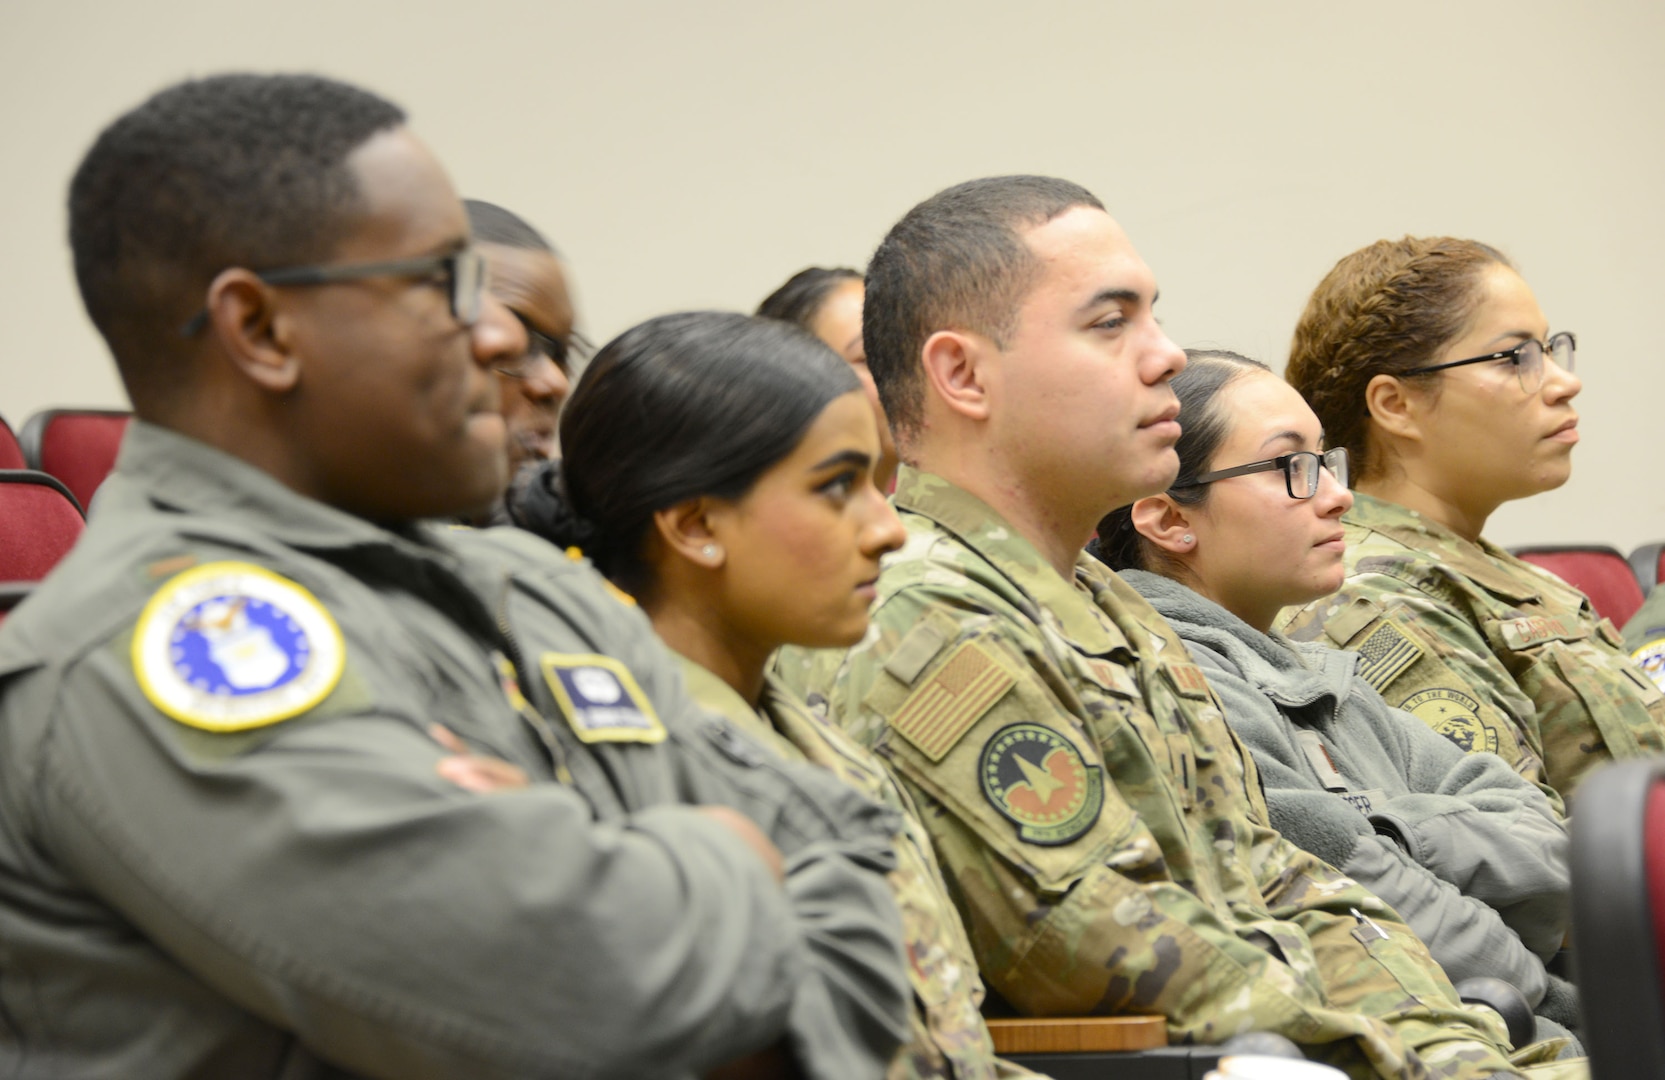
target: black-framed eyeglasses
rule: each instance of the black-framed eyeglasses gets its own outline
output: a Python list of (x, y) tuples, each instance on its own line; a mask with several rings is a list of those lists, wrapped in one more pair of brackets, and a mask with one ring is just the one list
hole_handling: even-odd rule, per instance
[(1507, 359), (1514, 368), (1519, 383), (1525, 393), (1535, 393), (1543, 384), (1547, 370), (1544, 361), (1546, 352), (1563, 371), (1573, 372), (1576, 360), (1576, 335), (1569, 331), (1561, 331), (1551, 336), (1547, 343), (1530, 339), (1513, 348), (1475, 357), (1416, 368), (1402, 373), (1406, 375), (1427, 374), (1461, 366)]
[(586, 358), (592, 350), (590, 342), (574, 330), (566, 341), (545, 333), (533, 326), (527, 318), (511, 310), (526, 332), (528, 340), (527, 350), (517, 358), (493, 364), (492, 369), (502, 375), (516, 379), (527, 379), (533, 376), (539, 363), (545, 359), (549, 360), (565, 375), (571, 375), (573, 360)]
[(1330, 472), (1338, 484), (1344, 488), (1349, 485), (1349, 460), (1347, 450), (1337, 446), (1320, 454), (1308, 451), (1296, 452), (1261, 461), (1206, 473), (1181, 487), (1202, 486), (1222, 479), (1277, 470), (1283, 471), (1289, 496), (1296, 499), (1312, 499), (1318, 491), (1321, 468)]
[[(259, 272), (256, 277), (267, 284), (283, 286), (307, 286), (331, 284), (377, 277), (406, 277), (443, 276), (448, 292), (451, 313), (463, 327), (471, 327), (478, 320), (487, 274), (485, 259), (471, 247), (446, 254), (355, 264), (288, 267)], [(192, 337), (207, 324), (208, 312), (205, 307), (181, 327), (181, 336)]]

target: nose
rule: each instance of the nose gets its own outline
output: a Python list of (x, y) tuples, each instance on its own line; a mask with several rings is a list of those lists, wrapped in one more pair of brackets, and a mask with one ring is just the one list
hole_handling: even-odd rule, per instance
[(481, 310), (478, 318), (470, 330), (473, 355), (477, 364), (487, 367), (510, 362), (524, 355), (530, 345), (524, 328), (504, 304), (488, 292), (481, 296)]
[(1159, 324), (1152, 320), (1153, 339), (1145, 353), (1141, 367), (1141, 373), (1147, 385), (1154, 385), (1172, 378), (1183, 370), (1188, 362), (1183, 350), (1167, 336)]
[(865, 504), (866, 519), (860, 531), (859, 542), (863, 555), (876, 559), (900, 548), (906, 539), (906, 532), (895, 510), (877, 487), (867, 486)]
[(536, 403), (558, 405), (564, 400), (570, 391), (571, 382), (568, 376), (552, 359), (539, 354), (520, 384), (523, 396)]
[(1554, 361), (1553, 357), (1546, 353), (1543, 361), (1545, 373), (1543, 392), (1546, 401), (1551, 404), (1555, 404), (1571, 400), (1581, 392), (1582, 382), (1579, 376), (1573, 371), (1562, 367)]
[(1326, 467), (1320, 467), (1318, 488), (1313, 500), (1316, 509), (1321, 517), (1338, 517), (1348, 511), (1354, 505), (1354, 496), (1350, 489), (1340, 483), (1334, 474)]

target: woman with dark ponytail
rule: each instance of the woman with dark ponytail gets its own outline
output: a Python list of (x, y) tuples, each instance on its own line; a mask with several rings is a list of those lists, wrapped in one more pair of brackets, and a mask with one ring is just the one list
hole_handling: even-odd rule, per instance
[(1341, 587), (1346, 571), (1341, 515), (1352, 505), (1345, 448), (1324, 449), (1324, 430), (1299, 394), (1262, 364), (1229, 352), (1190, 352), (1188, 366), (1170, 384), (1182, 404), (1179, 477), (1168, 491), (1114, 511), (1102, 522), (1092, 551), (1149, 600), (1184, 640), (1224, 705), (1227, 720), (1252, 751), (1274, 828), (1374, 891), (1402, 914), (1454, 981), (1494, 975), (1518, 986), (1539, 1015), (1539, 1038), (1562, 1035), (1576, 1023), (1576, 991), (1545, 969), (1564, 941), (1568, 914), (1567, 838), (1552, 798), (1492, 754), (1467, 754), (1413, 716), (1388, 705), (1360, 669), (1380, 658), (1287, 639), (1272, 628), (1281, 608), (1316, 600)]
[(903, 542), (902, 526), (873, 480), (880, 445), (872, 413), (855, 374), (830, 348), (788, 322), (705, 311), (659, 317), (627, 331), (597, 353), (567, 404), (561, 426), (562, 458), (510, 509), (519, 523), (562, 545), (581, 548), (610, 579), (639, 603), (662, 638), (680, 656), (692, 697), (784, 755), (820, 765), (903, 814), (891, 881), (902, 916), (915, 996), (911, 1038), (890, 1067), (890, 1080), (1009, 1077), (1028, 1074), (996, 1058), (979, 1009), (983, 994), (973, 955), (912, 804), (869, 753), (813, 713), (766, 670), (779, 646), (847, 647), (865, 634), (880, 558)]

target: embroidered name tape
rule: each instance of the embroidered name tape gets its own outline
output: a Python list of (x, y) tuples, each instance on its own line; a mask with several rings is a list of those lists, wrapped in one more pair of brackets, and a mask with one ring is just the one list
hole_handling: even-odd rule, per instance
[(626, 667), (612, 658), (591, 654), (576, 655), (545, 653), (539, 658), (539, 665), (550, 689), (577, 738), (584, 743), (617, 742), (659, 743), (665, 739), (666, 731), (655, 711)]
[(1549, 640), (1575, 640), (1583, 634), (1571, 627), (1560, 616), (1529, 616), (1501, 622), (1499, 627), (1508, 649), (1517, 650)]
[(236, 732), (276, 723), (312, 709), (334, 689), (344, 671), (345, 647), (338, 625), (318, 600), (302, 586), (255, 565), (230, 561), (205, 564), (176, 575), (159, 589), (140, 614), (134, 632), (131, 659), (140, 689), (154, 706), (182, 724), (212, 732)]

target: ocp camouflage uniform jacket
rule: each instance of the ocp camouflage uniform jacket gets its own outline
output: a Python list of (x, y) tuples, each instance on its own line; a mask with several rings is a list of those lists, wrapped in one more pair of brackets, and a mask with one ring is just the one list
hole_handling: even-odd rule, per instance
[(717, 675), (686, 657), (680, 657), (689, 694), (697, 704), (726, 718), (788, 759), (815, 763), (877, 801), (898, 811), (903, 825), (895, 840), (897, 867), (888, 875), (903, 922), (903, 941), (914, 998), (910, 1037), (890, 1066), (886, 1080), (996, 1080), (1038, 1075), (997, 1058), (980, 1007), (985, 993), (970, 946), (913, 803), (868, 752), (827, 721), (818, 717), (775, 675), (767, 675), (759, 710), (754, 711), (744, 699)]
[(1391, 705), (1411, 712), (1467, 750), (1496, 752), (1524, 775), (1568, 797), (1585, 774), (1603, 761), (1665, 751), (1665, 697), (1624, 653), (1618, 630), (1594, 613), (1587, 598), (1554, 575), (1523, 562), (1485, 540), (1472, 542), (1402, 506), (1360, 494), (1345, 518), (1348, 578), (1339, 592), (1281, 617), (1279, 627), (1294, 640), (1327, 641), (1363, 654), (1358, 671)]
[(1084, 553), (1068, 584), (985, 503), (938, 477), (903, 468), (895, 496), (909, 539), (884, 565), (872, 629), (848, 654), (793, 652), (777, 664), (790, 681), (818, 691), (844, 727), (877, 752), (915, 798), (961, 909), (984, 977), (1021, 1014), (1044, 1016), (1127, 1013), (1163, 1015), (1173, 1041), (1219, 1042), (1249, 1029), (1278, 1032), (1357, 1077), (1469, 1077), (1510, 1075), (1495, 1015), (1466, 1011), (1422, 944), (1381, 900), (1272, 831), (1252, 761), (1222, 719), (1214, 696), (1178, 638), (1142, 598)]

